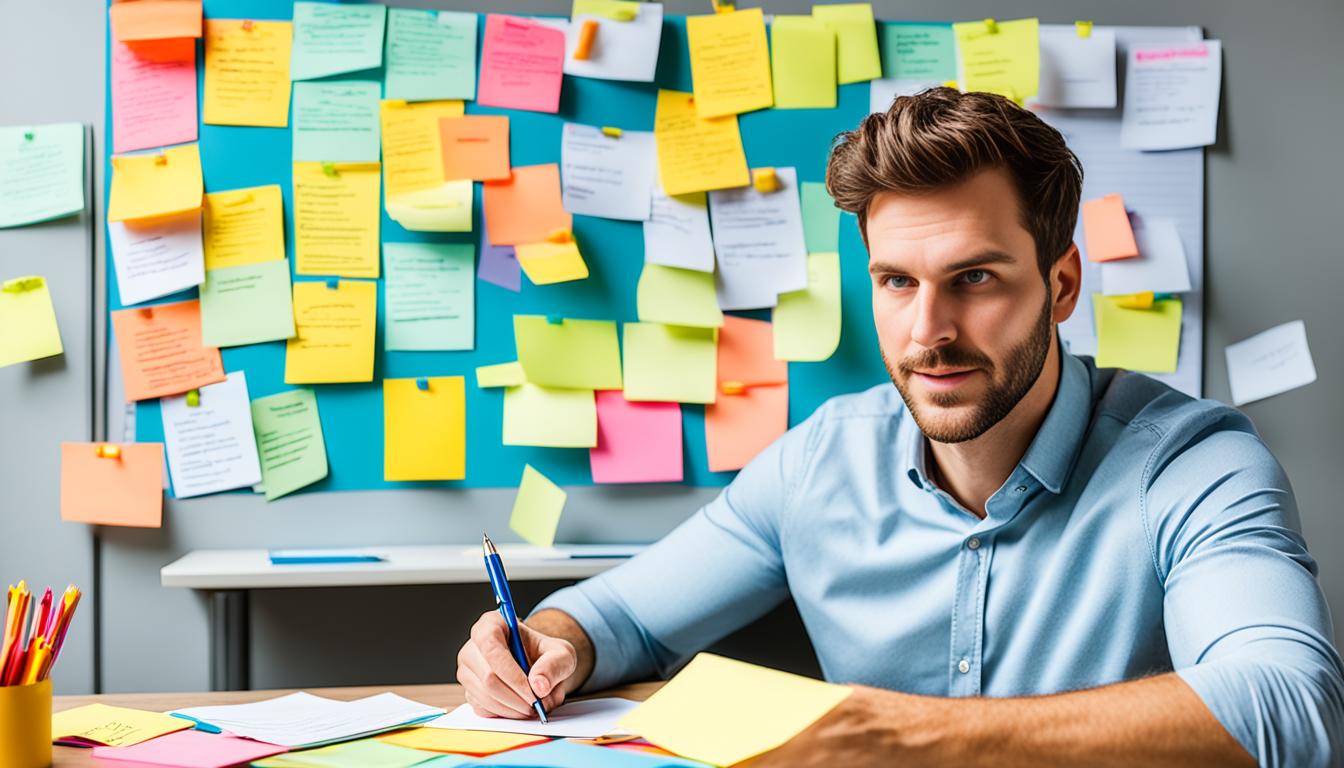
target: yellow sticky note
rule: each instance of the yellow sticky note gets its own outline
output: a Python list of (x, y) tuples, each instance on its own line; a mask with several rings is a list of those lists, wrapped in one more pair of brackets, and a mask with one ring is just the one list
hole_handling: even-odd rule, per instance
[(193, 727), (191, 722), (162, 713), (100, 704), (88, 704), (52, 714), (52, 739), (58, 743), (70, 743), (85, 746), (93, 744), (117, 747), (134, 745), (159, 736)]
[(403, 193), (386, 198), (385, 206), (389, 216), (405, 229), (416, 231), (441, 232), (468, 232), (472, 230), (473, 186), (471, 180), (455, 180), (441, 183), (437, 186)]
[(877, 39), (877, 31), (872, 6), (868, 3), (846, 3), (848, 4), (818, 5), (813, 7), (813, 17), (825, 23), (836, 34), (838, 61), (838, 83), (843, 84), (867, 81), (883, 77)]
[(630, 401), (713, 403), (716, 397), (717, 335), (714, 328), (695, 328), (641, 322), (623, 324), (625, 398)]
[(1037, 93), (1039, 85), (1039, 50), (1038, 19), (1030, 18), (986, 24), (985, 20), (955, 23), (952, 28), (956, 37), (964, 90), (996, 93), (1008, 97), (1021, 104)]
[(112, 161), (112, 181), (107, 216), (107, 221), (120, 221), (166, 215), (196, 209), (202, 206), (203, 184), (198, 144), (190, 144), (147, 154), (113, 156)]
[(293, 287), (296, 336), (287, 340), (285, 382), (290, 384), (313, 383), (366, 382), (373, 379), (377, 292), (374, 282), (334, 281), (296, 282)]
[(555, 534), (567, 496), (566, 492), (530, 465), (526, 465), (510, 518), (510, 528), (526, 541), (536, 546), (549, 547), (554, 543)]
[(389, 198), (411, 192), (440, 186), (444, 181), (439, 120), (443, 118), (460, 117), (464, 114), (464, 103), (459, 100), (412, 102), (384, 100), (380, 107), (382, 156), (386, 193)]
[(282, 193), (279, 184), (254, 187), (205, 194), (203, 234), (205, 270), (211, 270), (285, 258)]
[(39, 276), (27, 276), (0, 282), (0, 367), (61, 354), (63, 349), (51, 296), (45, 279)]
[(516, 361), (485, 366), (476, 367), (477, 386), (481, 388), (506, 387), (519, 386), (527, 380), (521, 364)]
[(839, 253), (809, 253), (807, 289), (799, 291), (781, 293), (773, 313), (773, 339), (774, 357), (779, 360), (816, 362), (830, 358), (838, 346), (841, 333), (841, 293)]
[(520, 244), (515, 247), (516, 257), (523, 271), (534, 285), (545, 285), (584, 279), (588, 278), (589, 272), (576, 241), (571, 238), (563, 242), (554, 242), (546, 241), (528, 244)]
[(464, 378), (459, 376), (412, 379), (385, 379), (383, 383), (384, 411), (384, 480), (391, 481), (457, 480), (465, 478), (465, 391)]
[(646, 262), (637, 285), (637, 313), (641, 321), (674, 325), (717, 328), (724, 324), (723, 314), (718, 304), (713, 273), (666, 266)]
[(379, 741), (409, 748), (440, 752), (449, 752), (479, 756), (487, 755), (547, 740), (547, 737), (523, 734), (438, 728), (413, 728), (375, 737)]
[(581, 14), (607, 17), (617, 21), (631, 21), (638, 17), (641, 3), (633, 0), (574, 0), (571, 16), (577, 16)]
[(1118, 367), (1141, 372), (1170, 373), (1176, 370), (1178, 357), (1183, 306), (1179, 299), (1155, 301), (1151, 309), (1129, 309), (1121, 305), (1125, 297), (1093, 294), (1094, 315), (1098, 342), (1096, 365), (1103, 368)]
[(780, 16), (775, 17), (771, 27), (771, 59), (776, 109), (831, 108), (836, 107), (836, 35), (823, 21), (809, 16)]
[(850, 687), (832, 684), (707, 653), (700, 653), (671, 680), (618, 722), (618, 726), (680, 756), (721, 766), (733, 765), (782, 745), (835, 707), (853, 692)]
[(542, 386), (578, 389), (620, 389), (622, 385), (620, 352), (615, 321), (588, 320), (556, 318), (528, 315), (515, 315), (514, 320), (515, 342), (520, 364), (528, 382)]
[(543, 387), (527, 383), (505, 389), (503, 416), (503, 444), (549, 447), (591, 448), (597, 445), (597, 421), (594, 391)]
[(378, 163), (340, 163), (296, 162), (293, 167), (296, 274), (375, 278), (379, 277), (380, 168)]
[(730, 115), (770, 107), (773, 103), (770, 66), (763, 14), (759, 7), (726, 13), (687, 17), (686, 24), (697, 117), (708, 118)]
[(206, 124), (273, 127), (287, 127), (291, 89), (290, 71), (292, 23), (288, 21), (257, 21), (206, 18), (205, 22), (204, 85), (201, 121)]
[(751, 182), (736, 115), (707, 119), (697, 117), (693, 94), (677, 91), (659, 90), (655, 118), (655, 137), (660, 181), (666, 195), (680, 195), (711, 190), (745, 186)]

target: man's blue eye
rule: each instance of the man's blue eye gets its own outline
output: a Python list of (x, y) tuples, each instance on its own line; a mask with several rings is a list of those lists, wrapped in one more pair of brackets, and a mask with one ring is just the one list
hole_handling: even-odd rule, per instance
[(964, 274), (963, 276), (966, 281), (971, 284), (979, 284), (987, 281), (989, 274), (983, 270), (973, 270)]
[(886, 279), (887, 286), (891, 288), (903, 288), (908, 286), (909, 278), (904, 276), (891, 276)]

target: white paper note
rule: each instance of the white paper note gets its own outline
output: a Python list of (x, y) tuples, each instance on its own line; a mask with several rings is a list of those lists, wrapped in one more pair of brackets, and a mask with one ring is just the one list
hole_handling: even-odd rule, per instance
[(717, 284), (720, 308), (728, 310), (752, 309), (776, 306), (778, 293), (805, 289), (807, 281), (807, 257), (796, 172), (794, 168), (780, 167), (775, 169), (780, 188), (768, 193), (758, 192), (753, 186), (710, 192), (710, 212), (718, 270)]
[(1230, 387), (1234, 404), (1238, 406), (1312, 383), (1317, 377), (1307, 340), (1304, 322), (1299, 320), (1280, 325), (1228, 346), (1225, 351)]
[(563, 129), (561, 152), (562, 162), (562, 192), (564, 208), (569, 213), (615, 219), (643, 221), (648, 219), (655, 176), (656, 156), (652, 131), (623, 131), (619, 137), (607, 136), (597, 127), (566, 123)]
[[(566, 75), (603, 79), (646, 82), (654, 81), (663, 27), (663, 6), (658, 3), (639, 3), (637, 16), (633, 20), (623, 21), (585, 13), (575, 13), (566, 36), (566, 51), (563, 70)], [(574, 55), (584, 23), (590, 20), (597, 22), (598, 29), (588, 60), (575, 59)], [(577, 8), (582, 8), (582, 3), (576, 3)]]
[(1148, 218), (1134, 215), (1131, 220), (1139, 255), (1133, 258), (1112, 260), (1101, 264), (1103, 293), (1107, 295), (1122, 295), (1149, 291), (1165, 293), (1183, 293), (1191, 290), (1191, 281), (1187, 258), (1175, 219), (1162, 217)]
[(544, 724), (537, 720), (523, 720), (479, 717), (475, 714), (469, 704), (464, 704), (442, 717), (426, 723), (426, 727), (531, 734), (555, 737), (594, 738), (617, 731), (616, 722), (638, 706), (638, 702), (616, 697), (608, 697), (566, 703), (548, 714), (549, 723)]
[(244, 371), (228, 373), (225, 381), (199, 388), (199, 405), (189, 407), (186, 395), (161, 398), (161, 408), (168, 463), (174, 494), (178, 499), (254, 485), (261, 482), (261, 471), (253, 432), (250, 401)]
[(643, 225), (644, 250), (646, 263), (710, 272), (714, 271), (714, 243), (711, 235), (707, 197), (703, 192), (670, 197), (664, 193), (660, 182), (653, 185), (650, 218)]
[(1133, 47), (1129, 48), (1121, 136), (1122, 146), (1143, 150), (1163, 150), (1204, 146), (1215, 143), (1221, 79), (1221, 41), (1206, 40), (1182, 44)]
[(943, 84), (935, 81), (915, 79), (875, 79), (870, 82), (870, 113), (886, 112), (891, 106), (897, 96), (912, 96), (926, 90)]
[(174, 293), (204, 282), (204, 263), (201, 210), (152, 219), (108, 222), (109, 241), (113, 256), (121, 305), (128, 306)]
[(309, 747), (347, 740), (392, 729), (406, 724), (417, 723), (441, 714), (444, 710), (419, 703), (389, 692), (347, 702), (328, 699), (301, 691), (281, 697), (247, 704), (207, 706), (176, 710), (175, 713), (217, 726), (227, 732), (267, 743), (291, 747)]
[(1038, 93), (1034, 101), (1041, 106), (1061, 108), (1114, 108), (1117, 103), (1116, 72), (1116, 38), (1114, 30), (1094, 27), (1086, 37), (1080, 35), (1075, 25), (1040, 25), (1039, 30), (1040, 65)]

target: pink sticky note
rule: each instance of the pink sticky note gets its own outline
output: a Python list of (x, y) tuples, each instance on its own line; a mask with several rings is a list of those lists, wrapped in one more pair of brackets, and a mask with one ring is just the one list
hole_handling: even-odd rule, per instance
[(602, 390), (596, 392), (598, 431), (597, 447), (590, 449), (592, 475), (594, 483), (680, 482), (683, 478), (681, 411), (679, 403), (629, 402), (619, 390)]
[(112, 41), (111, 86), (113, 129), (113, 152), (118, 153), (196, 141), (197, 137), (197, 88), (195, 39), (183, 38), (133, 43)]
[(219, 734), (212, 734), (197, 730), (186, 730), (158, 737), (135, 745), (120, 747), (94, 747), (92, 757), (188, 768), (221, 768), (260, 759), (289, 751), (285, 747)]
[(487, 17), (482, 51), (477, 101), (480, 105), (552, 113), (558, 112), (565, 51), (565, 35), (561, 30), (526, 18), (489, 13)]

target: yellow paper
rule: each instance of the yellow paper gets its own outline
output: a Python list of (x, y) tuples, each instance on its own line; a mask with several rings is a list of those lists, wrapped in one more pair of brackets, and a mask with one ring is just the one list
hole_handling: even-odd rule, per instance
[(680, 195), (711, 190), (745, 186), (751, 181), (736, 116), (707, 119), (697, 117), (692, 94), (678, 91), (659, 90), (655, 118), (655, 136), (660, 180), (666, 195)]
[(339, 281), (334, 289), (325, 281), (294, 283), (295, 336), (287, 341), (285, 382), (290, 384), (315, 383), (365, 382), (373, 379), (377, 293), (375, 282)]
[(211, 270), (285, 258), (282, 193), (279, 184), (210, 193), (205, 195), (203, 235), (205, 270)]
[(45, 279), (39, 276), (27, 276), (0, 282), (0, 367), (61, 354), (63, 349), (51, 296)]
[(537, 243), (516, 245), (515, 251), (517, 259), (523, 271), (534, 285), (544, 285), (586, 279), (590, 273), (575, 241), (571, 239), (561, 243), (545, 241)]
[(558, 389), (525, 383), (505, 389), (503, 423), (503, 444), (551, 447), (591, 448), (597, 445), (596, 406), (592, 390)]
[(838, 346), (841, 333), (841, 292), (839, 253), (814, 253), (808, 255), (808, 281), (806, 290), (781, 293), (772, 315), (774, 357), (778, 360), (815, 362), (829, 359)]
[(90, 704), (52, 714), (52, 738), (56, 740), (78, 739), (82, 742), (117, 747), (134, 745), (159, 736), (193, 727), (191, 722), (162, 713), (100, 704)]
[(556, 531), (567, 496), (566, 492), (530, 465), (526, 465), (511, 514), (510, 528), (527, 542), (540, 547), (549, 547), (553, 545)]
[(465, 478), (465, 389), (463, 376), (424, 378), (426, 389), (420, 389), (416, 379), (385, 379), (383, 383), (384, 403), (384, 480), (391, 481), (458, 480)]
[(1031, 18), (1008, 21), (998, 21), (992, 27), (984, 21), (961, 22), (953, 25), (963, 75), (962, 84), (966, 91), (982, 91), (1000, 94), (1021, 104), (1037, 93), (1039, 84), (1039, 52), (1038, 19)]
[(633, 0), (574, 0), (571, 17), (583, 14), (610, 18), (617, 21), (630, 21), (637, 18), (641, 3)]
[(379, 741), (409, 748), (441, 752), (452, 752), (473, 755), (487, 755), (544, 740), (546, 737), (522, 734), (437, 728), (413, 728), (376, 737)]
[(506, 363), (476, 367), (477, 384), (479, 388), (507, 387), (519, 386), (525, 382), (526, 378), (521, 364), (515, 361)]
[(551, 387), (579, 389), (621, 389), (621, 361), (615, 321), (554, 318), (560, 321), (554, 323), (544, 316), (514, 315), (515, 343), (520, 363), (530, 383)]
[(148, 154), (113, 156), (112, 161), (112, 179), (107, 221), (120, 221), (166, 215), (196, 209), (202, 206), (203, 184), (198, 144), (189, 144)]
[(824, 22), (809, 16), (776, 16), (771, 26), (771, 59), (776, 109), (820, 108), (834, 108), (836, 104), (836, 35)]
[(380, 175), (378, 163), (340, 163), (298, 162), (293, 165), (296, 274), (375, 278), (379, 276)]
[(712, 403), (716, 398), (717, 334), (713, 328), (693, 328), (640, 322), (623, 324), (624, 354), (624, 394), (628, 401)]
[(769, 56), (767, 47), (763, 14), (759, 7), (732, 12), (687, 17), (686, 24), (697, 117), (708, 118), (730, 115), (770, 107), (773, 102)]
[(853, 689), (702, 652), (644, 703), (619, 721), (617, 725), (681, 756), (721, 766), (732, 765), (776, 748), (812, 724), (849, 696)]
[(290, 71), (292, 23), (287, 21), (253, 21), (206, 18), (205, 22), (204, 88), (201, 121), (206, 124), (273, 127), (287, 127), (291, 89)]
[(718, 328), (724, 324), (723, 314), (718, 304), (713, 273), (666, 266), (646, 262), (637, 285), (637, 311), (640, 321), (675, 325)]
[(386, 100), (381, 103), (381, 134), (384, 182), (389, 199), (406, 193), (440, 186), (444, 181), (439, 122), (441, 118), (461, 117), (464, 113), (464, 103), (458, 100), (419, 102), (414, 103), (397, 100)]
[(883, 77), (877, 39), (877, 31), (872, 6), (868, 3), (849, 3), (847, 4), (819, 5), (813, 6), (813, 16), (827, 25), (836, 34), (838, 61), (838, 83), (843, 84), (867, 81)]
[(1096, 365), (1105, 368), (1118, 367), (1136, 371), (1156, 373), (1170, 373), (1176, 370), (1178, 357), (1183, 306), (1179, 299), (1155, 301), (1151, 309), (1128, 309), (1119, 304), (1125, 297), (1093, 294), (1093, 302), (1098, 343)]
[(472, 230), (473, 186), (471, 180), (455, 180), (442, 183), (436, 187), (407, 192), (387, 199), (385, 205), (388, 215), (405, 229), (415, 231), (442, 232), (468, 232)]

